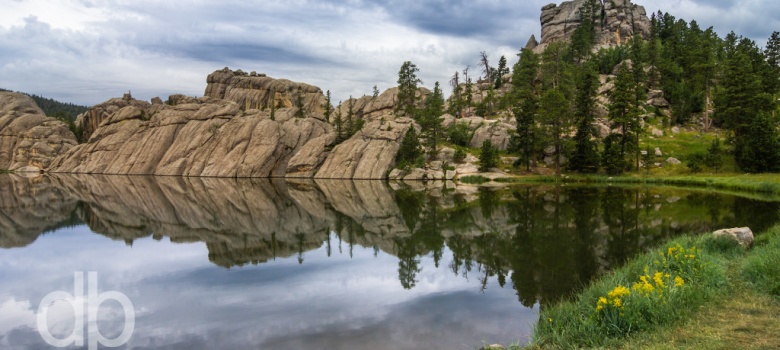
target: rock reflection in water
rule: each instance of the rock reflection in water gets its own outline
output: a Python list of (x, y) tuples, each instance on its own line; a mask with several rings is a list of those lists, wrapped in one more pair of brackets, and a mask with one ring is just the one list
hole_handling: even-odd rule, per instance
[[(661, 188), (573, 187), (536, 186), (468, 191), (421, 191), (402, 186), (395, 191), (381, 181), (299, 180), (292, 182), (282, 180), (129, 176), (78, 176), (52, 175), (31, 179), (7, 175), (0, 176), (0, 248), (27, 246), (40, 234), (63, 225), (75, 225), (80, 219), (94, 232), (131, 245), (135, 239), (151, 236), (158, 240), (166, 236), (173, 242), (205, 242), (210, 262), (228, 268), (294, 256), (305, 264), (305, 252), (325, 246), (329, 256), (333, 249), (352, 249), (357, 245), (390, 254), (398, 258), (398, 280), (405, 289), (416, 287), (421, 258), (430, 256), (438, 268), (445, 268), (464, 278), (477, 278), (485, 289), (492, 278), (502, 287), (510, 282), (523, 306), (556, 301), (630, 257), (680, 233), (706, 231), (717, 227), (749, 225), (759, 232), (778, 220), (778, 203), (703, 192), (685, 192)], [(452, 261), (441, 261), (447, 249), (452, 252)]]

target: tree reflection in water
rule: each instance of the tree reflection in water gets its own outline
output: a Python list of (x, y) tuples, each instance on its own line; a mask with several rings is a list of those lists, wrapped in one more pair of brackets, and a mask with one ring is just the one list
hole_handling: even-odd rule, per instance
[(84, 222), (93, 232), (130, 244), (137, 239), (150, 236), (158, 240), (167, 235), (172, 242), (205, 242), (210, 262), (227, 268), (295, 256), (300, 264), (306, 263), (306, 253), (324, 246), (327, 255), (342, 253), (351, 255), (355, 245), (374, 249), (374, 254), (386, 253), (398, 258), (398, 282), (406, 289), (415, 288), (422, 269), (421, 258), (432, 258), (435, 268), (444, 268), (463, 278), (479, 280), (483, 292), (494, 278), (502, 288), (509, 282), (524, 306), (545, 305), (566, 297), (609, 269), (675, 235), (690, 232), (702, 232), (722, 227), (749, 226), (758, 233), (778, 221), (778, 203), (709, 192), (694, 192), (668, 188), (531, 186), (470, 190), (416, 190), (401, 184), (395, 191), (382, 181), (307, 181), (287, 182), (280, 180), (131, 177), (123, 176), (47, 176), (32, 180), (4, 174), (0, 178), (0, 247), (8, 248), (28, 245), (44, 232)]

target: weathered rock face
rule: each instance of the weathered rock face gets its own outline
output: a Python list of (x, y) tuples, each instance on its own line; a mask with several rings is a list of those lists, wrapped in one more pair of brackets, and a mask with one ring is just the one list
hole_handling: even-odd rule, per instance
[[(365, 96), (345, 101), (338, 106), (331, 117), (331, 122), (333, 122), (336, 113), (340, 113), (343, 120), (348, 115), (351, 101), (352, 112), (355, 118), (361, 119), (367, 122), (371, 121), (390, 120), (395, 119), (396, 115), (395, 112), (398, 89), (397, 87), (393, 87), (376, 96)], [(416, 94), (419, 101), (424, 101), (426, 97), (430, 94), (430, 90), (420, 87)]]
[(323, 118), (324, 107), (327, 102), (320, 88), (303, 83), (299, 83), (284, 79), (274, 79), (262, 74), (241, 72), (241, 70), (233, 71), (227, 67), (208, 75), (205, 96), (220, 99), (225, 99), (236, 102), (241, 110), (279, 108), (297, 108), (302, 106), (306, 117)]
[(82, 135), (78, 135), (82, 141), (88, 141), (96, 129), (100, 126), (103, 121), (107, 119), (118, 110), (128, 106), (133, 106), (142, 110), (150, 108), (150, 104), (144, 101), (133, 99), (128, 95), (122, 98), (114, 98), (90, 108), (85, 112), (78, 116), (75, 123), (81, 129)]
[[(110, 99), (104, 109), (116, 111), (103, 120), (87, 142), (71, 149), (65, 154), (55, 160), (49, 170), (55, 172), (110, 174), (141, 174), (230, 177), (277, 177), (286, 175), (288, 161), (302, 149), (310, 152), (328, 140), (320, 138), (333, 132), (330, 125), (319, 119), (293, 117), (295, 109), (287, 108), (276, 110), (272, 119), (269, 111), (251, 110), (244, 112), (236, 102), (203, 97), (198, 99), (179, 99), (172, 105), (148, 104), (140, 102)], [(321, 158), (306, 158), (299, 163), (315, 167)], [(305, 147), (308, 142), (316, 139), (316, 146)], [(114, 103), (115, 107), (107, 106)]]
[(10, 92), (0, 92), (0, 169), (39, 171), (48, 167), (53, 159), (77, 144), (76, 139), (65, 123), (45, 116), (42, 111), (28, 95)]
[[(611, 0), (603, 2), (602, 16), (602, 23), (597, 25), (596, 45), (600, 46), (619, 45), (624, 43), (638, 33), (647, 39), (650, 35), (650, 21), (643, 6), (635, 5), (629, 0)], [(544, 6), (540, 17), (542, 28), (542, 36), (540, 45), (535, 47), (534, 52), (542, 53), (547, 44), (561, 40), (569, 39), (575, 30), (580, 24), (580, 9), (588, 0), (563, 1), (560, 5), (552, 4)]]
[(511, 135), (509, 131), (516, 130), (515, 126), (502, 122), (494, 120), (489, 121), (485, 121), (484, 125), (478, 127), (475, 131), (471, 141), (470, 146), (474, 148), (480, 148), (484, 142), (489, 140), (492, 144), (494, 146), (501, 150), (505, 150), (508, 148)]
[(364, 127), (349, 139), (335, 147), (315, 176), (315, 178), (346, 179), (384, 179), (395, 162), (395, 158), (401, 142), (413, 122), (410, 118), (401, 117), (393, 120), (378, 120), (367, 122)]

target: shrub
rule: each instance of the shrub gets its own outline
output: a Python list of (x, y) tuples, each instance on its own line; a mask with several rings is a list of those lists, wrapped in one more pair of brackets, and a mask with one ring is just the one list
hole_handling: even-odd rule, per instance
[(697, 173), (702, 171), (702, 168), (705, 163), (706, 156), (701, 153), (694, 153), (689, 156), (686, 165), (693, 173)]
[(453, 160), (458, 163), (462, 163), (465, 160), (466, 156), (466, 152), (461, 147), (457, 147), (455, 151), (453, 156)]
[(405, 135), (403, 139), (396, 157), (396, 159), (399, 168), (406, 168), (417, 163), (422, 157), (423, 151), (419, 141), (418, 135), (414, 127), (412, 125)]
[(472, 134), (468, 127), (465, 123), (458, 122), (453, 124), (447, 131), (449, 141), (455, 145), (465, 147), (469, 145), (472, 137)]
[(495, 146), (493, 146), (491, 140), (485, 140), (481, 148), (481, 152), (479, 160), (479, 172), (487, 172), (490, 168), (494, 168), (498, 166), (499, 159), (498, 150)]

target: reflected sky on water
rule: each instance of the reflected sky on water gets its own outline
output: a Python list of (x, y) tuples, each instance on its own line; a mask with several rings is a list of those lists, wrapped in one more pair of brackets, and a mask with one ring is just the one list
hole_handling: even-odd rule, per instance
[[(516, 187), (501, 189), (416, 190), (406, 185), (366, 181), (293, 182), (260, 180), (87, 176), (51, 176), (34, 180), (0, 175), (0, 310), (0, 346), (27, 349), (46, 348), (35, 324), (38, 305), (45, 294), (57, 290), (73, 292), (74, 271), (98, 271), (100, 291), (121, 291), (132, 301), (136, 314), (135, 332), (124, 348), (408, 349), (425, 348), (473, 349), (487, 343), (526, 342), (541, 307), (565, 297), (626, 259), (680, 233), (751, 224), (757, 232), (777, 221), (778, 203), (697, 191), (657, 188), (581, 187)], [(106, 336), (120, 334), (124, 318), (118, 303), (108, 302), (99, 310), (100, 331)], [(73, 311), (61, 306), (48, 316), (52, 333), (66, 335), (72, 330)]]

